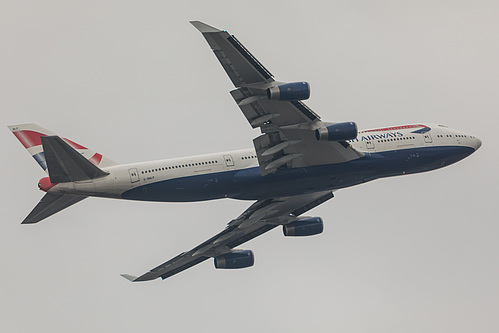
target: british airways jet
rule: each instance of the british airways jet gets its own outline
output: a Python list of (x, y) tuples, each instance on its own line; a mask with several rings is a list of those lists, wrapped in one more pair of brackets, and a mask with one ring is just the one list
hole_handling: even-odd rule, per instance
[(272, 74), (232, 35), (197, 21), (192, 23), (203, 35), (235, 87), (230, 93), (252, 128), (260, 128), (261, 134), (253, 140), (253, 148), (205, 155), (120, 165), (85, 147), (33, 124), (8, 126), (13, 133), (48, 175), (39, 181), (38, 188), (47, 193), (22, 223), (36, 223), (90, 196), (144, 201), (185, 202), (229, 198), (254, 201), (240, 216), (230, 221), (221, 232), (192, 249), (179, 255), (138, 277), (126, 274), (121, 275), (131, 281), (145, 281), (160, 278), (164, 279), (213, 257), (215, 268), (234, 269), (252, 266), (254, 262), (253, 251), (236, 248), (242, 244), (281, 225), (285, 236), (310, 236), (323, 232), (323, 220), (319, 217), (303, 216), (306, 212), (332, 198), (334, 191), (381, 178), (430, 171), (452, 164), (470, 155), (482, 145), (477, 137), (440, 125), (420, 123), (358, 131), (355, 122), (335, 123), (322, 121), (319, 116), (302, 102), (310, 97), (310, 85), (305, 82), (288, 83), (275, 81)]

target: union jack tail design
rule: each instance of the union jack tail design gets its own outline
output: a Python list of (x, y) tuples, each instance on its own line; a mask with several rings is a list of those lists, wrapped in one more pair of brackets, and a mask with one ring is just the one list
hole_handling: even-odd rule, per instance
[[(47, 164), (41, 140), (41, 136), (51, 136), (56, 134), (35, 124), (22, 124), (18, 125), (7, 126), (45, 172), (48, 174)], [(62, 138), (64, 141), (95, 165), (101, 168), (116, 165), (116, 163), (104, 157), (100, 154), (85, 147), (66, 138)]]

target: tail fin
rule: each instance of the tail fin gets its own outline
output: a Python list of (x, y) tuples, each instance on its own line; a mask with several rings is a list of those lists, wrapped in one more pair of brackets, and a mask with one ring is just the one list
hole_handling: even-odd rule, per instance
[[(89, 180), (105, 176), (109, 174), (93, 164), (58, 136), (43, 136), (40, 138), (42, 145), (46, 164), (51, 184)], [(86, 198), (88, 196), (65, 194), (53, 193), (47, 192), (41, 200), (24, 220), (21, 224), (27, 224), (36, 223)], [(40, 189), (44, 189), (40, 184)], [(39, 181), (42, 184), (43, 179)]]
[[(16, 137), (38, 163), (43, 170), (48, 173), (47, 163), (45, 153), (42, 144), (42, 137), (55, 135), (55, 134), (35, 124), (22, 124), (18, 125), (7, 126)], [(66, 143), (77, 151), (96, 166), (102, 168), (118, 164), (89, 149), (64, 137), (63, 139)]]
[[(116, 163), (91, 150), (68, 139), (58, 137), (53, 133), (35, 124), (22, 124), (18, 125), (8, 126), (15, 136), (49, 176), (50, 178), (50, 183), (69, 182), (99, 178), (108, 174), (99, 168), (116, 165)], [(23, 224), (36, 223), (88, 197), (87, 196), (53, 193), (47, 193), (24, 220)], [(43, 187), (39, 185), (41, 190), (48, 191), (51, 186)], [(39, 181), (41, 182), (46, 179), (48, 182), (48, 177)]]

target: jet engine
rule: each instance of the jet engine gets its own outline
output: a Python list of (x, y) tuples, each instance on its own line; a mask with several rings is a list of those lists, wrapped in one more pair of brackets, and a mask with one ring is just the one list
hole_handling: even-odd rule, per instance
[(311, 218), (306, 218), (294, 221), (290, 223), (283, 225), (283, 232), (285, 236), (309, 236), (319, 234), (323, 232), (324, 227), (322, 218), (318, 217), (309, 217)]
[(214, 258), (214, 262), (215, 268), (220, 269), (236, 269), (249, 267), (253, 266), (254, 262), (254, 256), (252, 250), (237, 250)]
[(269, 100), (288, 101), (292, 101), (305, 100), (310, 97), (310, 85), (306, 82), (294, 82), (292, 83), (288, 83), (277, 86), (272, 87), (267, 89), (267, 96)]
[(352, 122), (344, 122), (342, 123), (338, 123), (317, 129), (316, 129), (315, 133), (317, 141), (324, 141), (322, 140), (331, 141), (336, 141), (351, 140), (356, 138), (358, 134), (358, 129), (356, 123)]

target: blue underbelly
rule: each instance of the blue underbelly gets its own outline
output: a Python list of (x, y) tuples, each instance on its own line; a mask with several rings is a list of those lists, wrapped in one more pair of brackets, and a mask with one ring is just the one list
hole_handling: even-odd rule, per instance
[(178, 178), (156, 182), (138, 187), (123, 193), (121, 198), (134, 200), (178, 202), (199, 201), (226, 198), (253, 200), (286, 196), (329, 190), (334, 190), (356, 185), (379, 178), (422, 172), (436, 169), (456, 162), (471, 154), (475, 150), (468, 147), (450, 146), (452, 147), (428, 147), (369, 154), (362, 158), (345, 163), (279, 170), (274, 174), (261, 176), (259, 167)]

